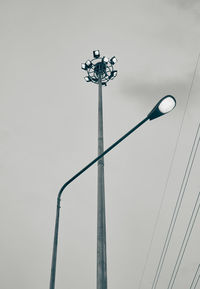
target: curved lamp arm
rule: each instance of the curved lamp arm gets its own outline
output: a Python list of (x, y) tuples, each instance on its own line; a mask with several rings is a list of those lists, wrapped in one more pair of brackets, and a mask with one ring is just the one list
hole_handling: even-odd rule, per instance
[(56, 219), (55, 223), (54, 240), (53, 246), (52, 261), (51, 270), (50, 285), (50, 289), (54, 289), (55, 287), (56, 264), (57, 254), (58, 235), (59, 225), (60, 208), (61, 196), (65, 188), (78, 177), (89, 168), (105, 155), (121, 142), (133, 132), (148, 120), (149, 120), (149, 116), (143, 119), (143, 120), (130, 130), (123, 136), (114, 143), (109, 147), (101, 154), (93, 160), (76, 174), (65, 183), (64, 184), (61, 188), (58, 194), (57, 199)]
[(110, 151), (122, 141), (138, 128), (150, 118), (148, 117), (147, 117), (143, 120), (133, 128), (130, 130), (123, 136), (114, 143), (109, 147), (101, 154), (92, 161), (82, 169), (70, 179), (62, 186), (58, 194), (58, 199), (62, 199), (61, 198), (62, 193), (67, 186), (78, 177), (85, 171), (89, 168), (105, 155)]

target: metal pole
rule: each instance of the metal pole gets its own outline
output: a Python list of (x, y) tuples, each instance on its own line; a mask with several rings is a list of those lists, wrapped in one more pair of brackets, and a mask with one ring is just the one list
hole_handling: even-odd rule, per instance
[(55, 284), (56, 268), (57, 251), (58, 239), (59, 222), (60, 210), (60, 203), (61, 199), (60, 198), (61, 194), (59, 192), (57, 199), (56, 217), (55, 223), (54, 238), (53, 246), (52, 261), (51, 271), (50, 282), (50, 289), (54, 289), (55, 288)]
[[(98, 160), (98, 181), (97, 204), (97, 289), (107, 289), (107, 266), (106, 245), (106, 231), (105, 208), (105, 197), (104, 174), (104, 157)], [(102, 154), (104, 150), (103, 133), (103, 115), (102, 94), (102, 90), (101, 75), (99, 72), (98, 95), (98, 156)]]

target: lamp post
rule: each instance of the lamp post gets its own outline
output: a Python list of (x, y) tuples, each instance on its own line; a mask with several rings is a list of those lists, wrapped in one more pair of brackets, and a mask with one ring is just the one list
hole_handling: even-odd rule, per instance
[[(102, 170), (103, 166), (103, 162), (102, 162), (104, 155), (105, 155), (121, 142), (131, 134), (148, 120), (152, 120), (165, 114), (169, 112), (174, 108), (176, 104), (176, 100), (173, 96), (167, 95), (161, 99), (147, 116), (140, 122), (134, 127), (105, 150), (100, 153), (100, 148), (98, 151), (98, 156), (94, 159), (82, 169), (66, 182), (65, 182), (58, 193), (57, 199), (56, 214), (54, 234), (53, 248), (52, 257), (51, 269), (50, 282), (50, 289), (55, 289), (56, 264), (57, 257), (58, 237), (59, 227), (60, 209), (61, 197), (63, 192), (65, 188), (83, 173), (93, 165), (97, 162), (99, 162), (101, 166), (99, 166)], [(104, 185), (103, 178), (103, 174), (97, 174), (102, 177), (102, 181), (100, 181), (101, 187)], [(104, 277), (99, 279), (105, 281), (107, 276), (104, 273)], [(101, 268), (106, 268), (104, 264), (100, 264)], [(106, 260), (103, 255), (103, 258), (100, 258), (101, 261)], [(106, 286), (106, 283), (99, 283), (103, 286)], [(105, 287), (100, 287), (100, 289), (107, 288)], [(101, 85), (99, 85), (99, 89), (101, 89)], [(101, 193), (103, 191), (100, 189)], [(103, 145), (103, 142), (100, 143)], [(105, 206), (104, 209), (105, 211)], [(105, 224), (105, 219), (104, 222)], [(97, 256), (98, 258), (98, 253)]]
[[(96, 49), (93, 53), (93, 59), (81, 64), (81, 68), (89, 73), (85, 78), (86, 81), (98, 84), (98, 155), (102, 154), (104, 150), (103, 131), (103, 115), (102, 92), (102, 85), (106, 86), (109, 81), (113, 79), (117, 76), (117, 70), (114, 70), (114, 64), (118, 61), (114, 55), (110, 60), (106, 56), (100, 57), (100, 51)], [(104, 159), (102, 158), (98, 160), (98, 166), (97, 205), (97, 285), (97, 289), (107, 289), (107, 266), (106, 243), (106, 225), (105, 202), (105, 196), (104, 173)]]

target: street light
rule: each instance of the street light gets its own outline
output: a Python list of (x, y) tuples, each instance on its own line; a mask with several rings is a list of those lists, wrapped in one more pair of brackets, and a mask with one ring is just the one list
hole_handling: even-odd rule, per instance
[(176, 105), (176, 101), (174, 97), (170, 95), (166, 95), (168, 96), (163, 97), (157, 104), (153, 109), (148, 115), (150, 120), (154, 119), (158, 117), (171, 111)]
[[(86, 61), (85, 66), (81, 67), (86, 70), (88, 75), (83, 78), (87, 81), (85, 82), (90, 82), (98, 84), (98, 155), (102, 154), (104, 150), (103, 131), (103, 115), (102, 92), (102, 86), (106, 86), (109, 81), (114, 79), (117, 75), (117, 70), (114, 70), (114, 67), (113, 67), (117, 60), (114, 55), (110, 60), (107, 56), (100, 57), (100, 51), (96, 49), (93, 53), (94, 59)], [(98, 171), (97, 202), (97, 289), (107, 289), (107, 265), (106, 242), (106, 228), (105, 205), (105, 196), (104, 173), (104, 160), (102, 157), (98, 162)]]
[(146, 117), (134, 127), (130, 130), (124, 135), (115, 142), (103, 152), (99, 155), (82, 169), (66, 182), (61, 188), (58, 194), (57, 199), (56, 218), (55, 222), (54, 239), (53, 246), (52, 261), (51, 268), (50, 285), (50, 289), (54, 289), (55, 287), (56, 265), (57, 254), (58, 236), (59, 225), (60, 209), (61, 197), (63, 192), (66, 187), (82, 174), (93, 165), (98, 161), (121, 142), (147, 121), (152, 120), (165, 114), (173, 110), (176, 105), (176, 101), (174, 97), (170, 95), (167, 95), (161, 99)]

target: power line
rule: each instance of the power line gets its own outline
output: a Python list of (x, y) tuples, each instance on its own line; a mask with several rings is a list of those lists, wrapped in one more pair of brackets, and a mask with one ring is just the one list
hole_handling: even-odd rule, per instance
[(182, 202), (183, 198), (187, 185), (191, 171), (194, 161), (198, 147), (200, 140), (200, 135), (197, 142), (197, 137), (199, 133), (200, 125), (200, 124), (199, 124), (195, 137), (192, 148), (189, 158), (184, 175), (181, 186), (173, 213), (170, 224), (162, 251), (157, 268), (153, 282), (152, 287), (152, 289), (155, 289), (157, 285), (163, 265), (169, 246), (174, 229), (179, 212)]
[[(200, 276), (200, 272), (198, 271), (200, 271), (200, 264), (199, 264), (195, 273), (194, 277), (190, 286), (190, 289), (195, 289), (199, 280)], [(199, 272), (199, 274), (197, 273)]]
[(194, 82), (200, 57), (200, 53), (199, 53), (195, 67), (191, 83), (189, 90), (187, 99), (181, 122), (178, 135), (177, 137), (175, 146), (171, 160), (167, 176), (161, 200), (156, 218), (156, 220), (153, 229), (152, 235), (148, 249), (148, 251), (146, 257), (144, 266), (142, 272), (141, 277), (139, 283), (138, 289), (141, 289), (142, 284), (147, 265), (152, 247), (153, 242), (158, 224), (159, 219), (165, 196), (171, 174), (172, 169), (176, 153), (179, 142), (185, 116), (187, 109), (191, 93)]
[(200, 192), (199, 192), (193, 209), (192, 214), (189, 221), (184, 237), (182, 242), (181, 247), (178, 254), (174, 268), (168, 285), (167, 289), (172, 289), (178, 273), (183, 257), (185, 253), (186, 248), (192, 232), (199, 210), (200, 206)]
[[(196, 140), (197, 135), (199, 130), (199, 124), (197, 131), (190, 156), (189, 159), (184, 176), (176, 203), (171, 221), (165, 241), (164, 245), (159, 261), (153, 281), (153, 283), (151, 289), (156, 289), (158, 281), (162, 268), (168, 248), (176, 221), (182, 201), (183, 196), (186, 188), (187, 183), (193, 163), (194, 159), (194, 157), (189, 172), (188, 177), (186, 181), (185, 186), (183, 185), (188, 171), (190, 161), (192, 156), (193, 150)], [(171, 170), (175, 154), (179, 140), (187, 108), (192, 89), (197, 69), (200, 56), (200, 53), (199, 53), (195, 67), (191, 84), (188, 95), (187, 101), (182, 120), (176, 144), (175, 149), (170, 167), (170, 168), (165, 186), (159, 210), (154, 228), (154, 233), (156, 230), (156, 228), (160, 214), (165, 195), (168, 184), (170, 173), (171, 175)], [(196, 152), (197, 148), (196, 148), (195, 153), (196, 155)], [(176, 213), (176, 211), (177, 207), (178, 209)]]
[(200, 275), (199, 275), (194, 288), (195, 289), (197, 285), (200, 278)]

